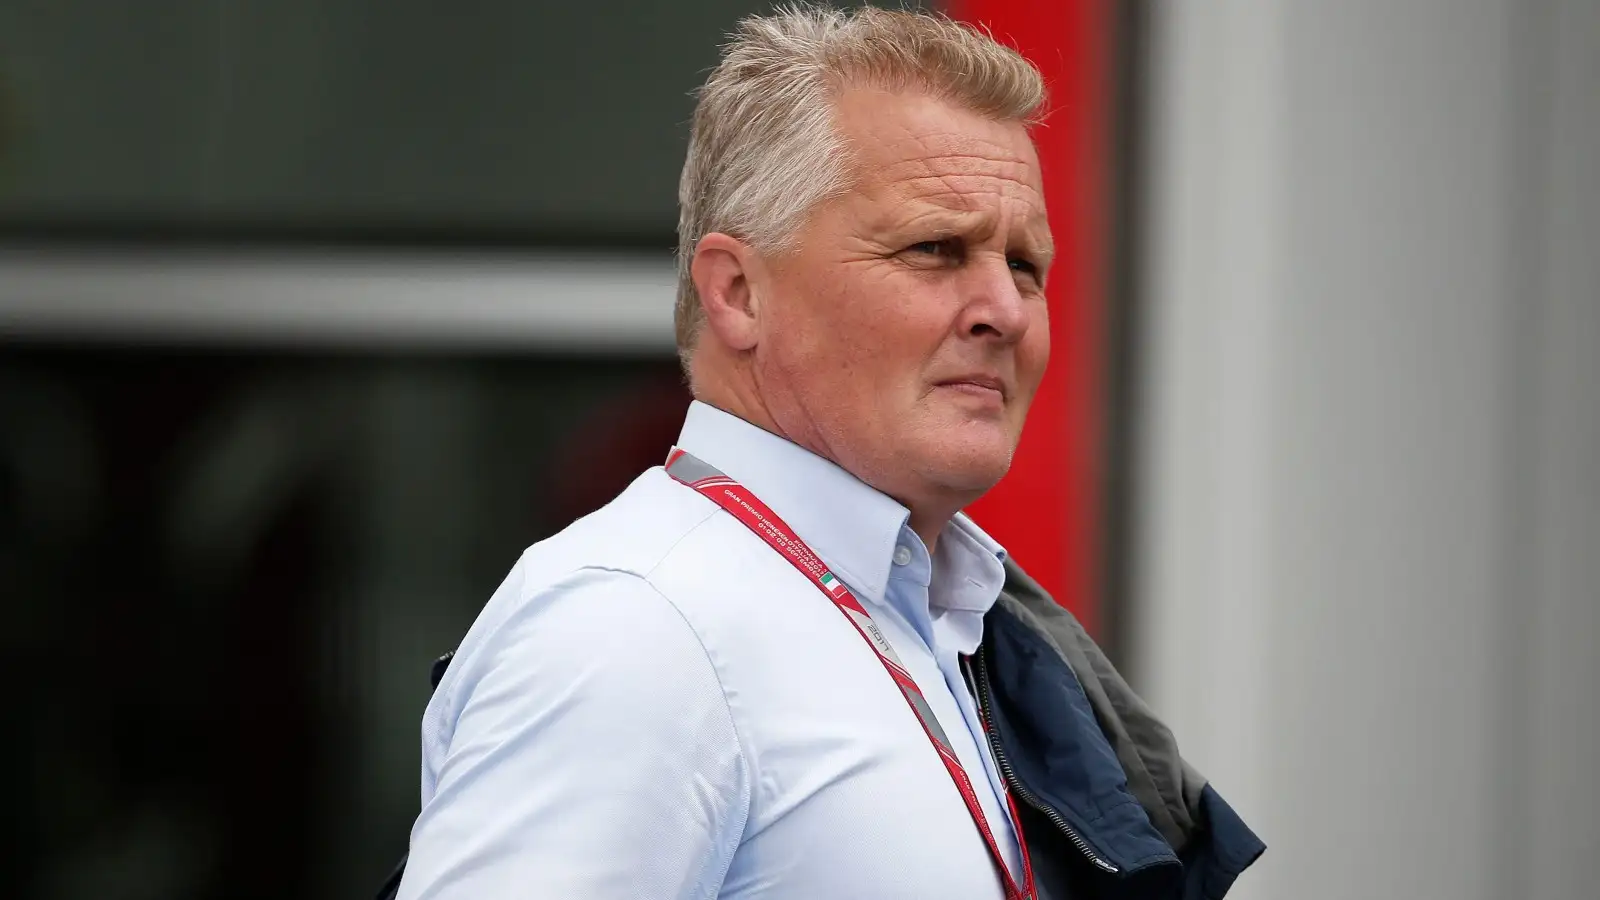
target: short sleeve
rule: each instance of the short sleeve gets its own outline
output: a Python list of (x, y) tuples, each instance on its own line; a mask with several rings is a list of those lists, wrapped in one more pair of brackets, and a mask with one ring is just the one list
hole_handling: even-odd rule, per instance
[(455, 722), (438, 767), (436, 789), (417, 820), (399, 900), (478, 900), (485, 897), (714, 898), (739, 841), (749, 803), (750, 781), (721, 682), (698, 636), (669, 600), (636, 574), (587, 568), (522, 601), (506, 622), (475, 649), (451, 691)]

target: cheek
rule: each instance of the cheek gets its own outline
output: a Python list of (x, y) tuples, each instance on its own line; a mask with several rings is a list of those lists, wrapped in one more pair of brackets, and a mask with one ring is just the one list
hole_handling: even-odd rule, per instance
[(812, 405), (823, 404), (855, 422), (855, 428), (866, 427), (915, 402), (916, 389), (927, 363), (947, 341), (952, 325), (950, 310), (956, 307), (954, 287), (931, 283), (915, 274), (860, 264), (791, 269), (783, 294), (791, 305), (775, 311), (769, 336), (774, 352), (769, 362), (782, 368), (787, 382)]
[(896, 354), (909, 320), (893, 294), (876, 283), (864, 283), (860, 273), (846, 269), (825, 277), (809, 278), (795, 285), (794, 308), (785, 310), (777, 323), (781, 333), (774, 335), (790, 347), (792, 362), (815, 364), (814, 373), (828, 381), (850, 376), (860, 377), (887, 367)]
[(845, 400), (844, 394), (861, 378), (873, 329), (862, 321), (860, 305), (841, 289), (837, 280), (824, 277), (794, 277), (783, 285), (782, 299), (773, 307), (763, 339), (763, 364), (801, 401), (811, 406), (830, 397), (836, 402)]
[(1030, 399), (1041, 382), (1049, 360), (1051, 345), (1048, 315), (1041, 303), (1041, 310), (1030, 326), (1027, 334), (1017, 347), (1017, 375), (1020, 383), (1027, 386), (1028, 395)]

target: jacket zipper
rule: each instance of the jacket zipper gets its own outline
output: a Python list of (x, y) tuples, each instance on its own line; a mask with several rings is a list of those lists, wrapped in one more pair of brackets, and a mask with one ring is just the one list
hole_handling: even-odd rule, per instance
[(1085, 839), (1065, 821), (1061, 815), (1019, 781), (1001, 745), (997, 730), (992, 723), (990, 687), (983, 646), (980, 645), (975, 655), (977, 688), (975, 692), (980, 715), (992, 754), (1007, 786), (1027, 804), (1045, 816), (1070, 843), (1090, 862), (1104, 872), (1115, 874), (1120, 871), (1118, 867), (1096, 854)]

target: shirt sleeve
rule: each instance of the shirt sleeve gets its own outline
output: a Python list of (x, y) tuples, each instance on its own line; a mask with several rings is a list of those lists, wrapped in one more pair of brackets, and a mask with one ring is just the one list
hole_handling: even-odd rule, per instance
[(749, 777), (721, 683), (698, 636), (670, 602), (639, 576), (607, 570), (583, 570), (526, 601), (474, 654), (449, 696), (457, 720), (438, 768), (436, 790), (417, 820), (399, 900), (481, 900), (485, 898), (715, 898), (742, 833), (749, 802)]

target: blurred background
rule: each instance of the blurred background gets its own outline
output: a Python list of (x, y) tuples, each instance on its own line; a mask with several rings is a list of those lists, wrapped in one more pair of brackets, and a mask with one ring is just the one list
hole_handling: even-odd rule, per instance
[[(10, 813), (0, 896), (48, 900), (367, 897), (402, 851), (418, 801), (419, 727), (431, 658), (454, 646), (522, 548), (601, 504), (667, 450), (687, 403), (671, 343), (675, 190), (692, 100), (722, 36), (757, 0), (424, 3), (305, 0), (0, 1), (0, 648)], [(966, 0), (944, 8), (1024, 50), (1050, 78), (1055, 111), (1038, 136), (1061, 259), (1051, 298), (1055, 355), (1012, 475), (973, 514), (1092, 627), (1205, 771), (1272, 847), (1232, 896), (1594, 900), (1600, 843), (1600, 78), (1600, 4), (1590, 0), (1331, 1)]]

